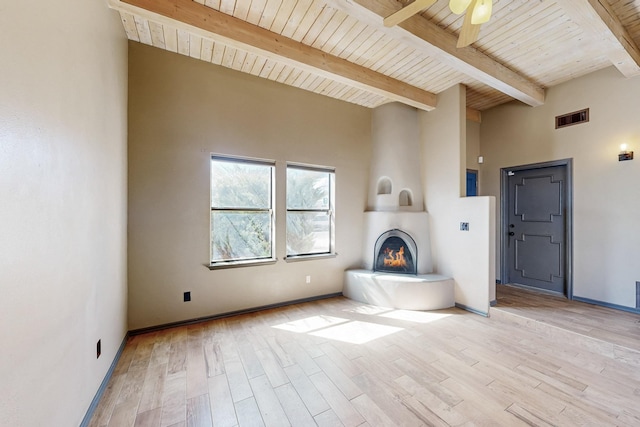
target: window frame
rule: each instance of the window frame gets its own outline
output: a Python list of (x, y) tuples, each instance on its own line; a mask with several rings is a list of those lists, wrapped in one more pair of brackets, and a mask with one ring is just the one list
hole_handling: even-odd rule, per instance
[[(215, 154), (209, 155), (209, 198), (210, 215), (209, 220), (209, 262), (208, 266), (211, 270), (216, 269), (270, 264), (277, 262), (276, 253), (276, 212), (275, 208), (276, 200), (276, 164), (275, 160), (271, 160)], [(264, 212), (269, 214), (270, 240), (270, 256), (250, 258), (223, 260), (213, 261), (213, 242), (214, 236), (211, 212)], [(214, 207), (212, 190), (213, 186), (213, 169), (212, 165), (213, 161), (221, 161), (239, 164), (247, 164), (264, 166), (269, 168), (269, 208), (225, 207)]]
[[(285, 242), (288, 240), (288, 216), (290, 212), (295, 213), (304, 213), (308, 212), (325, 213), (329, 216), (329, 249), (325, 252), (315, 252), (299, 254), (289, 254), (288, 244), (285, 243), (285, 258), (287, 262), (338, 256), (335, 250), (335, 194), (336, 172), (334, 167), (311, 165), (299, 163), (286, 162), (285, 181)], [(328, 209), (309, 208), (307, 209), (295, 208), (289, 208), (288, 203), (288, 196), (289, 192), (288, 185), (288, 173), (290, 169), (295, 169), (316, 172), (329, 173), (328, 192)]]

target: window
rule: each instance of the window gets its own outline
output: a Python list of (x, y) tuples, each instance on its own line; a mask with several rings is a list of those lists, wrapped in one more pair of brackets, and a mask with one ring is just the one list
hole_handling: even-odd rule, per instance
[(274, 162), (212, 156), (211, 163), (211, 265), (216, 266), (255, 261), (269, 261), (274, 259), (273, 231), (274, 227), (273, 202), (274, 186)]
[(287, 257), (310, 255), (332, 254), (334, 250), (334, 171), (329, 169), (309, 167), (289, 164), (287, 168), (287, 216), (286, 221)]

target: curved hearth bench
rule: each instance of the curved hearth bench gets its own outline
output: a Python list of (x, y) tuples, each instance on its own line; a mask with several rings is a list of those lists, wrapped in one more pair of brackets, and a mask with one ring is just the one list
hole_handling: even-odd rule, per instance
[(434, 310), (447, 308), (455, 306), (454, 295), (454, 282), (452, 278), (434, 274), (412, 275), (376, 272), (368, 270), (346, 270), (345, 275), (345, 281), (343, 295), (351, 299), (365, 303), (378, 306), (409, 310)]

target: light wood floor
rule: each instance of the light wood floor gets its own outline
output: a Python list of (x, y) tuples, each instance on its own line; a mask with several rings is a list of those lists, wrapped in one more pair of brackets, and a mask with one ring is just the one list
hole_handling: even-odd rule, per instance
[[(640, 426), (640, 351), (611, 352), (572, 332), (551, 332), (539, 326), (545, 323), (503, 310), (486, 318), (455, 309), (432, 312), (412, 312), (371, 307), (340, 297), (131, 337), (90, 426), (343, 426), (413, 426), (480, 425), (493, 426), (546, 425)], [(574, 316), (574, 323), (592, 324), (590, 310), (567, 308)], [(517, 294), (511, 300), (499, 291), (498, 302), (515, 311)], [(623, 333), (628, 345), (638, 335)], [(597, 314), (593, 323), (599, 325), (602, 320)]]
[(536, 322), (568, 330), (582, 336), (588, 337), (618, 346), (640, 351), (640, 315), (595, 305), (571, 301), (564, 297), (538, 293), (525, 289), (511, 286), (497, 285), (497, 309), (522, 318), (534, 320)]

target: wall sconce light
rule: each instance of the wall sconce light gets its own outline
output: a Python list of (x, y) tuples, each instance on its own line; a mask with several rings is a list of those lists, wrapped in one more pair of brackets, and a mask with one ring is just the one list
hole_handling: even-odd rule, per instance
[(620, 149), (621, 150), (618, 156), (618, 160), (621, 161), (629, 160), (633, 160), (633, 151), (627, 151), (628, 146), (626, 145), (628, 144), (621, 144)]

